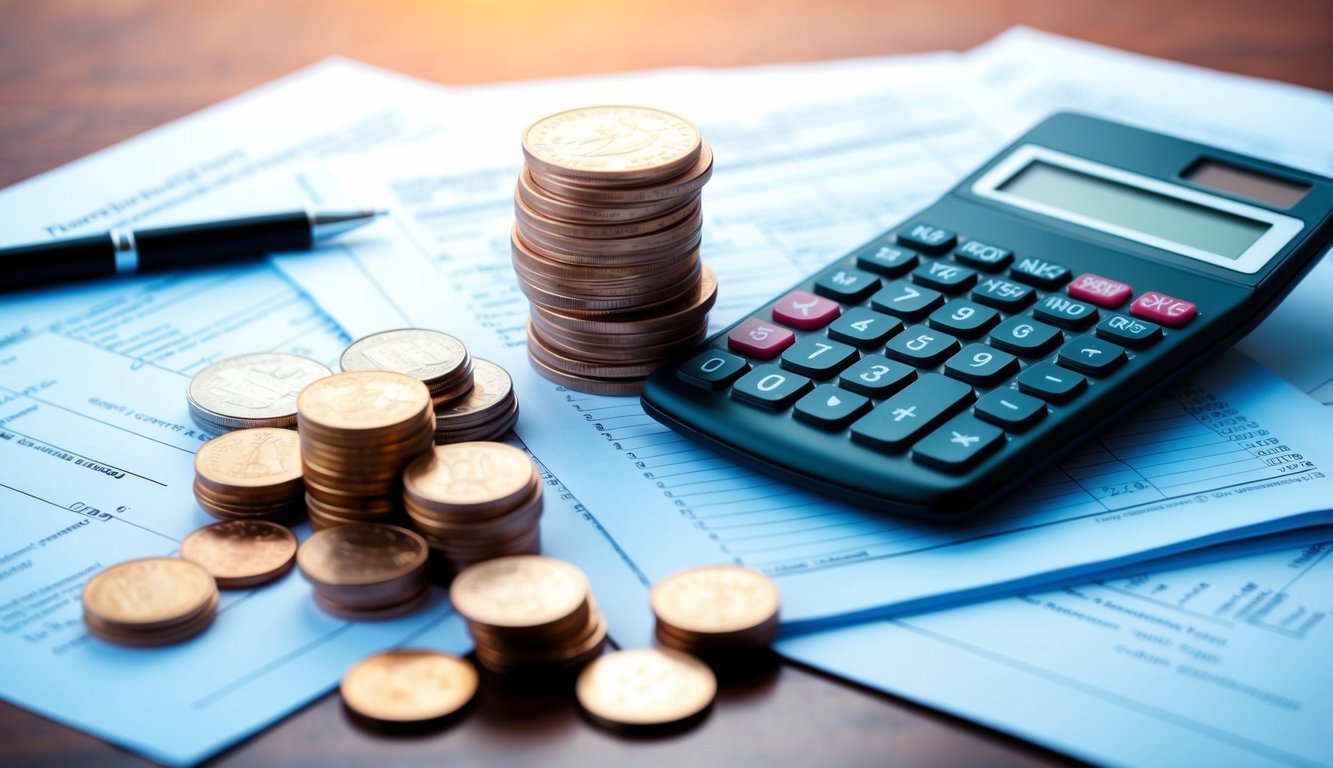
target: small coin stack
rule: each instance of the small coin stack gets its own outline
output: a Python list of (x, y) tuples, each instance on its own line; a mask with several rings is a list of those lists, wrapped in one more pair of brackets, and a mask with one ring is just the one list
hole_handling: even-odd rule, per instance
[(424, 605), (430, 593), (427, 571), (428, 549), (424, 540), (414, 532), (395, 526), (375, 524), (348, 524), (317, 531), (302, 543), (297, 553), (297, 563), (302, 573), (313, 585), (315, 602), (328, 613), (348, 620), (380, 620), (405, 615)]
[(479, 678), (475, 668), (466, 660), (438, 651), (423, 649), (395, 649), (369, 656), (356, 664), (345, 673), (340, 684), (340, 693), (347, 707), (360, 721), (382, 728), (388, 728), (439, 723), (461, 712), (473, 699), (478, 689)]
[(200, 506), (215, 517), (233, 520), (252, 520), (262, 518), (294, 518), (304, 514), (305, 509), (299, 436), (291, 430), (271, 427), (255, 427), (222, 434), (202, 445), (195, 455), (194, 495)]
[(591, 721), (608, 729), (635, 734), (647, 734), (677, 730), (699, 722), (707, 713), (717, 693), (717, 679), (708, 666), (689, 654), (667, 649), (640, 648), (617, 651), (598, 658), (585, 668), (576, 682), (575, 693), (581, 708)]
[(713, 660), (722, 660), (767, 646), (775, 638), (779, 625), (780, 592), (770, 578), (752, 569), (736, 566), (707, 566), (674, 573), (659, 581), (650, 592), (650, 603), (656, 617), (655, 635), (663, 646)]
[(454, 403), (437, 407), (436, 444), (442, 444), (499, 439), (512, 429), (518, 420), (519, 407), (510, 376), (501, 366), (477, 357), (473, 362), (472, 376), (473, 386), (467, 396)]
[(308, 385), (298, 396), (298, 428), (302, 469), (306, 487), (307, 510), (314, 529), (359, 522), (383, 522), (397, 517), (402, 511), (402, 471), (418, 455), (430, 450), (435, 433), (435, 416), (428, 387), (417, 379), (399, 373), (384, 371), (360, 371), (335, 374)]
[(606, 621), (594, 605), (586, 578), (580, 570), (564, 561), (538, 556), (513, 556), (485, 561), (464, 570), (452, 582), (449, 599), (460, 615), (467, 619), (478, 662), (488, 670), (502, 676), (518, 678), (575, 671), (602, 654), (606, 638)]
[(527, 349), (532, 366), (543, 376), (573, 389), (599, 394), (630, 395), (641, 391), (644, 378), (658, 366), (697, 345), (706, 334), (707, 314), (716, 299), (716, 280), (699, 259), (702, 225), (700, 192), (712, 174), (712, 151), (692, 123), (669, 113), (641, 107), (598, 106), (562, 112), (536, 121), (523, 135), (525, 166), (519, 177), (515, 198), (516, 222), (511, 234), (513, 262), (521, 288), (531, 303)]
[(260, 353), (234, 357), (210, 365), (193, 376), (187, 390), (187, 403), (192, 419), (210, 433), (220, 434), (233, 429), (256, 427), (291, 427), (297, 423), (296, 402), (298, 393), (308, 384), (332, 373), (326, 366), (304, 357), (282, 353)]
[(202, 566), (177, 558), (154, 557), (123, 562), (99, 572), (86, 583), (82, 595), (85, 623), (90, 633), (110, 643), (134, 647), (160, 646), (179, 642), (199, 634), (211, 624), (215, 616), (219, 595), (215, 580)]
[(470, 565), (495, 557), (540, 553), (539, 521), (543, 506), (540, 479), (536, 466), (523, 451), (499, 442), (466, 442), (435, 446), (434, 451), (418, 457), (404, 471), (404, 500), (408, 516), (430, 546), (443, 554), (450, 571), (457, 572)]
[(198, 564), (212, 575), (220, 589), (245, 589), (255, 587), (274, 581), (289, 571), (294, 563), (298, 545), (295, 535), (284, 526), (261, 520), (228, 520), (198, 529), (187, 536), (180, 544), (180, 555), (182, 559)]
[(350, 344), (340, 358), (340, 366), (343, 372), (362, 371), (388, 371), (400, 373), (420, 380), (427, 386), (435, 410), (456, 402), (473, 390), (473, 364), (469, 352), (459, 339), (439, 331), (412, 328), (386, 331), (364, 337)]

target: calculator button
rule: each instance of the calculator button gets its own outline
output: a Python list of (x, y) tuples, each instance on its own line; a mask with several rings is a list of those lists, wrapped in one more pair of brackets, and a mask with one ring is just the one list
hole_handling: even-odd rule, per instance
[(1123, 348), (1092, 335), (1084, 335), (1073, 339), (1062, 347), (1057, 358), (1061, 365), (1095, 376), (1104, 376), (1119, 367), (1127, 358)]
[(878, 355), (870, 355), (863, 358), (840, 374), (838, 384), (842, 388), (876, 398), (884, 398), (916, 379), (917, 372), (914, 368)]
[(1010, 389), (1001, 389), (989, 393), (978, 400), (974, 407), (976, 415), (1007, 430), (1015, 432), (1025, 430), (1046, 415), (1046, 407), (1043, 401)]
[(888, 313), (907, 320), (917, 320), (925, 316), (943, 303), (943, 296), (938, 292), (928, 288), (913, 285), (905, 280), (894, 280), (871, 297), (871, 305), (875, 310)]
[(955, 248), (954, 257), (958, 260), (972, 266), (989, 271), (998, 271), (1008, 264), (1012, 258), (1012, 252), (1001, 247), (974, 240), (970, 240)]
[(844, 313), (830, 325), (827, 332), (830, 338), (865, 348), (881, 346), (888, 338), (902, 329), (903, 323), (896, 318), (861, 307), (854, 307)]
[(905, 448), (910, 442), (933, 427), (937, 423), (966, 405), (974, 395), (970, 386), (929, 372), (855, 422), (851, 428), (853, 441), (889, 450)]
[(1010, 377), (1018, 367), (1017, 359), (1012, 355), (983, 344), (974, 343), (968, 345), (946, 362), (944, 368), (946, 374), (977, 386), (988, 387)]
[(793, 413), (796, 419), (827, 429), (842, 429), (870, 409), (871, 403), (868, 398), (826, 384), (819, 386), (796, 403)]
[(1098, 311), (1090, 304), (1072, 299), (1056, 294), (1052, 294), (1039, 301), (1033, 309), (1033, 316), (1040, 320), (1076, 330), (1086, 327), (1097, 319)]
[(795, 335), (789, 330), (757, 318), (750, 318), (734, 328), (728, 334), (728, 346), (730, 350), (764, 360), (771, 359), (795, 342)]
[(1030, 303), (1035, 294), (1034, 289), (1029, 286), (994, 277), (989, 277), (980, 281), (971, 294), (971, 298), (976, 301), (1006, 311), (1018, 311)]
[(823, 327), (837, 317), (841, 310), (837, 303), (804, 291), (797, 290), (789, 293), (777, 302), (772, 309), (772, 316), (774, 320), (801, 330), (815, 330)]
[(1018, 260), (1010, 270), (1009, 275), (1017, 281), (1049, 290), (1058, 288), (1070, 280), (1071, 271), (1063, 265), (1032, 257), (1025, 257)]
[(996, 310), (962, 299), (953, 299), (938, 309), (928, 317), (929, 326), (966, 338), (975, 338), (983, 334), (999, 320), (999, 314)]
[(1086, 379), (1081, 375), (1060, 367), (1051, 363), (1039, 363), (1029, 367), (1016, 377), (1016, 381), (1021, 391), (1034, 395), (1050, 402), (1062, 403), (1067, 401), (1080, 392), (1086, 384)]
[(1114, 308), (1120, 305), (1132, 295), (1133, 289), (1127, 284), (1091, 273), (1084, 273), (1073, 280), (1067, 288), (1068, 294), (1077, 299), (1084, 300), (1105, 308)]
[(1197, 307), (1194, 303), (1178, 299), (1153, 291), (1147, 291), (1131, 304), (1129, 310), (1130, 314), (1136, 317), (1171, 327), (1182, 327), (1197, 315)]
[(812, 336), (801, 340), (783, 352), (780, 361), (782, 367), (814, 378), (828, 378), (857, 359), (857, 352), (853, 347), (817, 336)]
[(857, 267), (891, 277), (896, 277), (906, 273), (919, 263), (919, 255), (913, 251), (889, 245), (880, 244), (869, 247), (857, 254), (856, 261)]
[(912, 272), (912, 278), (915, 283), (947, 293), (957, 293), (971, 286), (976, 280), (976, 271), (951, 262), (932, 260), (921, 265)]
[(811, 380), (803, 376), (783, 370), (774, 365), (762, 365), (755, 368), (740, 378), (732, 389), (732, 397), (737, 400), (768, 409), (778, 410), (786, 408), (800, 396), (811, 388)]
[(838, 267), (828, 271), (817, 280), (814, 287), (815, 293), (845, 303), (859, 303), (880, 287), (881, 281), (879, 277), (861, 270), (844, 267)]
[(1152, 345), (1162, 336), (1161, 326), (1122, 315), (1109, 315), (1096, 327), (1095, 332), (1099, 336), (1133, 348), (1142, 349)]
[(919, 222), (906, 226), (896, 234), (897, 242), (908, 247), (934, 254), (942, 253), (953, 247), (957, 240), (956, 233), (950, 230), (940, 228), (924, 222)]
[(887, 355), (906, 363), (920, 367), (935, 367), (959, 349), (960, 343), (955, 337), (922, 325), (916, 325), (908, 328), (888, 342), (885, 348)]
[(716, 349), (710, 349), (695, 356), (678, 367), (677, 372), (678, 378), (709, 390), (716, 390), (726, 386), (749, 369), (749, 364), (744, 359)]
[(952, 419), (920, 441), (913, 449), (913, 459), (928, 466), (947, 471), (962, 471), (1004, 444), (1004, 434), (1000, 429), (979, 420), (969, 414), (962, 414)]
[(1007, 319), (994, 328), (990, 334), (991, 343), (997, 347), (1022, 356), (1034, 356), (1043, 354), (1053, 348), (1064, 339), (1058, 328), (1021, 316)]

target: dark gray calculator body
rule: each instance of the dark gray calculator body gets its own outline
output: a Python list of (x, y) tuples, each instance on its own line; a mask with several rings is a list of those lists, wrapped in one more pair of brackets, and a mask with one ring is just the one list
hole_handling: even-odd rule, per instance
[(919, 214), (839, 259), (712, 338), (695, 354), (652, 374), (641, 399), (649, 415), (754, 467), (834, 496), (885, 511), (944, 519), (977, 512), (1178, 376), (1239, 339), (1266, 316), (1314, 263), (1333, 237), (1333, 180), (1237, 154), (1082, 115), (1064, 113), (1046, 119)]

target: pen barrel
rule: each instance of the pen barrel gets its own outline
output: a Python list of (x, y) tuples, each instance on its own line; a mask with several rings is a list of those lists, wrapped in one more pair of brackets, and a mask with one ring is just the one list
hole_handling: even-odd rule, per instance
[(295, 212), (256, 217), (222, 224), (213, 223), (176, 226), (136, 232), (139, 272), (158, 272), (217, 263), (230, 263), (251, 258), (257, 259), (272, 251), (303, 250), (311, 248), (312, 240), (309, 219), (304, 212)]
[(115, 273), (114, 248), (112, 240), (106, 233), (96, 236), (58, 241), (7, 249), (0, 253), (0, 291), (18, 290), (60, 282), (74, 281), (109, 276)]

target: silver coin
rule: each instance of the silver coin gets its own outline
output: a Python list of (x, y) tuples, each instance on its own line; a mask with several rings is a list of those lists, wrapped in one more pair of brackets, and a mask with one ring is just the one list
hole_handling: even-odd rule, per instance
[(188, 407), (193, 418), (206, 428), (223, 430), (258, 426), (280, 427), (295, 424), (297, 395), (308, 383), (333, 374), (330, 369), (316, 361), (296, 355), (283, 353), (260, 353), (244, 355), (223, 360), (206, 367), (193, 377), (187, 390)]
[(511, 377), (501, 366), (486, 360), (475, 358), (473, 369), (473, 388), (466, 398), (459, 402), (438, 410), (436, 418), (440, 421), (468, 421), (469, 417), (487, 412), (496, 407), (503, 400), (510, 397), (513, 390)]
[(397, 372), (419, 379), (429, 385), (454, 378), (464, 373), (471, 362), (466, 347), (459, 339), (441, 332), (424, 329), (399, 329), (372, 334), (354, 342), (346, 349), (339, 362), (343, 371), (366, 371), (379, 370)]

